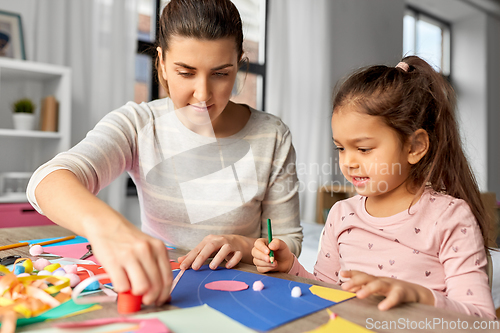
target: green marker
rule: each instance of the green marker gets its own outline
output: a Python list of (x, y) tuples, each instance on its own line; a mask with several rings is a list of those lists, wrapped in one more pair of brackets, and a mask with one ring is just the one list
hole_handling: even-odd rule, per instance
[[(272, 234), (271, 219), (267, 219), (268, 233), (268, 242), (271, 243), (273, 238), (272, 239)], [(270, 250), (269, 257), (270, 255), (270, 262), (273, 263), (274, 263), (274, 254), (273, 250)]]

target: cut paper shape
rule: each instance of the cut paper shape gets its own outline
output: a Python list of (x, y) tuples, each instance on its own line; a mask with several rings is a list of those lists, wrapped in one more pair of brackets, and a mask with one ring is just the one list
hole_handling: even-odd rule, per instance
[(221, 280), (219, 281), (215, 281), (205, 284), (205, 288), (212, 290), (225, 291), (232, 291), (230, 292), (240, 291), (248, 289), (249, 285), (244, 282), (231, 280), (230, 281), (226, 280)]
[[(154, 312), (130, 316), (128, 318), (145, 319), (156, 318), (160, 320), (175, 333), (190, 333), (194, 332), (213, 333), (255, 333), (255, 331), (248, 328), (217, 311), (207, 305), (203, 305), (185, 309), (175, 309), (166, 311)], [(92, 327), (85, 328), (84, 333), (90, 333), (117, 332), (125, 332), (131, 324), (117, 323), (100, 327), (90, 328)], [(81, 330), (71, 330), (52, 327), (51, 328), (34, 330), (25, 333), (69, 333), (84, 332)]]
[(138, 324), (138, 329), (134, 330), (135, 333), (172, 333), (169, 328), (165, 326), (163, 322), (156, 318), (144, 319), (135, 318), (119, 317), (113, 318), (102, 318), (90, 320), (79, 322), (69, 322), (56, 324), (53, 326), (61, 328), (86, 328), (107, 325), (115, 323), (127, 323)]
[(28, 318), (19, 318), (17, 321), (17, 327), (40, 322), (51, 319), (55, 319), (74, 315), (82, 313), (82, 311), (88, 312), (88, 311), (100, 309), (101, 307), (91, 308), (96, 304), (76, 304), (70, 299), (64, 303), (39, 315), (39, 316)]
[[(56, 243), (45, 245), (42, 247), (49, 247), (66, 245), (84, 243), (88, 243), (88, 241), (85, 237), (77, 236), (73, 239), (72, 239)], [(40, 243), (43, 242), (57, 239), (62, 237), (55, 237), (51, 238), (36, 239), (26, 240), (22, 240), (18, 242), (27, 242), (30, 244)]]
[[(65, 245), (61, 245), (53, 246), (45, 248), (45, 252), (61, 256), (61, 257), (78, 258), (82, 257), (89, 250), (85, 247), (90, 244), (88, 242), (84, 243), (80, 243)], [(100, 265), (95, 256), (92, 255), (85, 259), (95, 262), (98, 265)]]
[(327, 309), (330, 315), (330, 319), (327, 323), (322, 325), (315, 329), (305, 333), (320, 333), (341, 332), (358, 333), (369, 332), (373, 332), (363, 327), (353, 323), (345, 319), (338, 316), (332, 316), (330, 311)]
[[(336, 304), (332, 301), (326, 300), (311, 293), (309, 289), (312, 285), (247, 272), (228, 269), (220, 267), (213, 271), (206, 265), (196, 271), (191, 269), (185, 271), (183, 276), (172, 293), (171, 305), (183, 308), (206, 304), (248, 327), (260, 331), (266, 331)], [(251, 289), (224, 293), (204, 288), (205, 284), (220, 280), (235, 280), (244, 282), (248, 285), (252, 285), (256, 280), (261, 280), (266, 287), (260, 292), (255, 292)], [(299, 298), (291, 298), (290, 293), (294, 286), (299, 286), (304, 294)], [(167, 325), (174, 331), (174, 327)], [(174, 275), (179, 273), (174, 271)]]
[(312, 294), (316, 295), (327, 300), (329, 300), (338, 303), (355, 297), (357, 295), (354, 293), (348, 292), (341, 290), (330, 288), (314, 285), (313, 286), (309, 288)]

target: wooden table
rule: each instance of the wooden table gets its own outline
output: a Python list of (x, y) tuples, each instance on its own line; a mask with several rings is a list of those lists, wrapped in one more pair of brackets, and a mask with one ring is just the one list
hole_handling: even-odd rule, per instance
[[(406, 304), (384, 312), (379, 311), (376, 307), (381, 297), (371, 297), (364, 300), (354, 299), (341, 303), (330, 308), (334, 312), (348, 320), (378, 332), (401, 332), (405, 331), (418, 332), (426, 331), (441, 332), (456, 332), (457, 329), (446, 328), (439, 325), (425, 327), (426, 323), (432, 324), (434, 320), (447, 321), (450, 326), (452, 322), (456, 325), (460, 319), (460, 325), (468, 325), (468, 329), (461, 332), (499, 332), (498, 328), (499, 322), (490, 322), (474, 317), (462, 314), (449, 312), (435, 307), (419, 304)], [(73, 233), (59, 226), (40, 226), (38, 227), (10, 228), (0, 229), (0, 246), (18, 242), (18, 240), (68, 236)], [(314, 329), (328, 321), (328, 315), (326, 311), (322, 310), (315, 313), (274, 329), (270, 332), (282, 333), (303, 332)], [(116, 310), (116, 303), (102, 303), (104, 309), (58, 320), (59, 321), (79, 321), (97, 318), (114, 317), (119, 315)], [(290, 280), (336, 288), (340, 288), (326, 283), (293, 276), (282, 273), (271, 273), (271, 276)], [(0, 251), (0, 257), (17, 254), (29, 257), (28, 247), (22, 247), (13, 249)], [(52, 323), (46, 322), (18, 328), (18, 332), (50, 327)], [(173, 309), (175, 306), (165, 305), (161, 307), (143, 307), (142, 313)], [(239, 264), (236, 269), (259, 274), (253, 265)], [(472, 330), (475, 321), (477, 325), (481, 324), (490, 329)], [(381, 327), (385, 322), (388, 326), (393, 321), (393, 329), (385, 329)], [(171, 257), (177, 258), (181, 253), (171, 252)], [(401, 326), (395, 326), (405, 324), (404, 330)], [(422, 329), (417, 328), (420, 323)]]

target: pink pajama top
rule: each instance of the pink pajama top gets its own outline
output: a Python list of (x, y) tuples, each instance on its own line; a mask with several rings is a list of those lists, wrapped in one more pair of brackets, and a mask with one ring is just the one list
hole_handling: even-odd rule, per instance
[(343, 282), (339, 275), (340, 270), (358, 270), (376, 276), (390, 277), (421, 285), (430, 289), (434, 295), (436, 307), (486, 318), (496, 318), (486, 271), (487, 261), (481, 231), (467, 203), (462, 200), (427, 189), (418, 202), (411, 208), (410, 213), (406, 210), (390, 217), (379, 218), (369, 215), (365, 208), (366, 197), (358, 195), (352, 198), (338, 202), (333, 206), (328, 216), (322, 236), (321, 247), (314, 269), (314, 274), (307, 272), (296, 259), (289, 274), (310, 278), (340, 285)]

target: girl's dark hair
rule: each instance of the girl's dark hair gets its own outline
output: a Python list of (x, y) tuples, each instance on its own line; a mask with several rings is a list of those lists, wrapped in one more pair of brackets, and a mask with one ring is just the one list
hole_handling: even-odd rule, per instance
[(429, 137), (429, 149), (425, 156), (416, 164), (411, 166), (409, 177), (411, 189), (418, 188), (422, 190), (427, 186), (438, 192), (443, 192), (467, 202), (480, 227), (486, 245), (491, 244), (488, 237), (492, 220), (484, 207), (476, 180), (462, 148), (457, 121), (455, 115), (456, 98), (454, 90), (448, 82), (426, 62), (417, 56), (408, 56), (401, 60), (407, 64), (400, 67), (374, 66), (357, 71), (338, 87), (333, 102), (333, 112), (344, 106), (353, 106), (360, 112), (379, 117), (390, 127), (396, 131), (402, 143), (408, 143), (415, 130), (424, 129)]
[[(242, 22), (238, 11), (234, 4), (229, 0), (171, 0), (163, 10), (159, 20), (159, 31), (156, 43), (156, 47), (161, 47), (162, 51), (162, 58), (169, 47), (169, 43), (172, 36), (177, 36), (186, 37), (204, 40), (215, 40), (223, 38), (234, 37), (237, 54), (239, 61), (242, 57), (243, 53), (243, 39)], [(168, 93), (168, 87), (161, 74), (160, 65), (160, 59), (157, 55), (155, 63), (156, 69), (158, 73), (158, 80)]]

